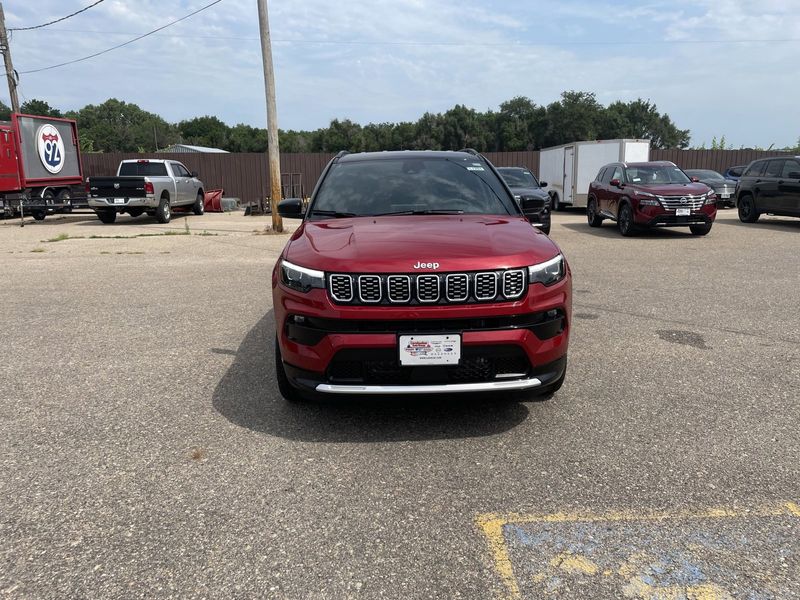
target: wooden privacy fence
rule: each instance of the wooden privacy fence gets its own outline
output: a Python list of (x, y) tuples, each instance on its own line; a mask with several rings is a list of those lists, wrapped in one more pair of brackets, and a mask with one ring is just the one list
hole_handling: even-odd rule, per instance
[[(239, 197), (246, 204), (269, 196), (270, 190), (267, 157), (264, 153), (164, 153), (147, 154), (126, 153), (87, 153), (82, 156), (85, 176), (113, 175), (122, 159), (161, 158), (180, 161), (193, 171), (197, 171), (207, 189), (224, 189), (226, 197)], [(784, 155), (788, 153), (748, 150), (665, 150), (651, 149), (651, 160), (669, 160), (683, 168), (706, 168), (722, 172), (730, 166), (741, 165), (762, 157)], [(281, 154), (281, 172), (298, 174), (292, 180), (299, 181), (303, 192), (306, 196), (310, 195), (318, 178), (325, 166), (334, 155), (326, 153)], [(522, 151), (518, 152), (489, 152), (484, 154), (495, 166), (524, 166), (539, 174), (539, 151)]]

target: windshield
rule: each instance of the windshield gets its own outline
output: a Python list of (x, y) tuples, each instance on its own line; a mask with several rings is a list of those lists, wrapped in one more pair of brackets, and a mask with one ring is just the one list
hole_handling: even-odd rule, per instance
[(536, 188), (540, 187), (536, 178), (530, 171), (517, 169), (510, 170), (502, 169), (498, 169), (498, 170), (503, 178), (510, 187), (519, 187)]
[(493, 172), (483, 163), (471, 158), (409, 158), (376, 159), (335, 163), (324, 180), (314, 200), (310, 217), (351, 216), (372, 216), (390, 214), (438, 213), (473, 214), (519, 214), (515, 204)]
[(712, 170), (689, 170), (685, 173), (690, 176), (697, 177), (702, 180), (702, 179), (709, 180), (724, 180), (723, 176), (717, 172)]
[(628, 182), (639, 185), (646, 185), (683, 184), (691, 183), (691, 181), (682, 170), (676, 167), (664, 165), (649, 165), (647, 166), (629, 167), (625, 169), (625, 174)]

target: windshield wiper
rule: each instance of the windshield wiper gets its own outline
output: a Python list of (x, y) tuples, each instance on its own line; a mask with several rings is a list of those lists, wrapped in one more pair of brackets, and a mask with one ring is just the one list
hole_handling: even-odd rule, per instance
[(311, 216), (327, 216), (337, 218), (343, 218), (356, 217), (360, 215), (353, 213), (347, 212), (343, 212), (328, 210), (314, 210), (311, 214)]
[(463, 210), (433, 209), (425, 209), (421, 210), (407, 210), (374, 214), (373, 216), (382, 216), (405, 215), (449, 215), (464, 214)]

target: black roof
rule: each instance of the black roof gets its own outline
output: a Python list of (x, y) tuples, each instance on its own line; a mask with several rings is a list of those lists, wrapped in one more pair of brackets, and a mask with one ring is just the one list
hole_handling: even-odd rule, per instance
[(338, 158), (339, 163), (377, 160), (419, 158), (438, 159), (456, 158), (461, 159), (469, 158), (475, 159), (479, 157), (470, 153), (460, 151), (456, 152), (452, 151), (433, 151), (429, 150), (419, 151), (403, 150), (405, 151), (398, 151), (366, 152), (361, 153), (345, 154)]

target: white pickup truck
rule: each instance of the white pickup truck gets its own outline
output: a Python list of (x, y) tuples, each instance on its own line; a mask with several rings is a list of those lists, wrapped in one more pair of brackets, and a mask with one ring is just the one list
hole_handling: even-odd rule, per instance
[(196, 173), (189, 171), (182, 163), (172, 160), (150, 159), (132, 159), (122, 161), (118, 167), (117, 176), (109, 177), (90, 177), (87, 181), (88, 204), (96, 213), (101, 221), (108, 224), (115, 222), (118, 213), (127, 213), (133, 217), (146, 213), (154, 217), (161, 223), (169, 223), (171, 216), (171, 208), (176, 207), (190, 207), (196, 216), (204, 213), (204, 188)]

